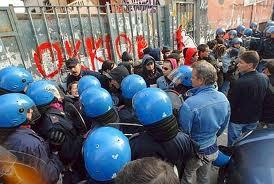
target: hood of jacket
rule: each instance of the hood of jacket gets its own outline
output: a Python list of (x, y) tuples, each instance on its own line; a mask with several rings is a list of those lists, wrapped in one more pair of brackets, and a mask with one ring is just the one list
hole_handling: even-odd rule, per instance
[(190, 65), (192, 64), (191, 60), (194, 55), (197, 51), (197, 49), (195, 48), (187, 48), (185, 55), (185, 63), (184, 64), (189, 66)]

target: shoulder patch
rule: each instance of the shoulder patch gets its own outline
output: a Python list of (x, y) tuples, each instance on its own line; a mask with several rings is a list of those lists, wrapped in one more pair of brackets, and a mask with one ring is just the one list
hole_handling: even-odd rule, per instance
[(50, 118), (51, 122), (54, 124), (59, 122), (59, 118), (57, 116), (53, 115), (51, 115)]

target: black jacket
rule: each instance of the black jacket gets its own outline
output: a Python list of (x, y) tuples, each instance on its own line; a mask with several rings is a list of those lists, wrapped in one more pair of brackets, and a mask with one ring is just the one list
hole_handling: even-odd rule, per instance
[(104, 88), (108, 90), (109, 86), (109, 81), (107, 77), (103, 75), (98, 72), (87, 70), (82, 70), (79, 76), (69, 75), (68, 74), (67, 81), (67, 88), (69, 84), (75, 81), (79, 81), (81, 78), (82, 77), (86, 75), (91, 75), (97, 78), (100, 82), (102, 86), (102, 88)]
[(179, 173), (183, 171), (184, 165), (186, 161), (194, 155), (196, 148), (194, 143), (190, 138), (190, 137), (182, 132), (178, 132), (178, 134), (172, 139), (168, 141), (164, 142), (158, 142), (153, 139), (154, 138), (145, 132), (130, 138), (130, 143), (132, 156), (132, 160), (141, 159), (139, 158), (148, 157), (154, 157), (159, 158), (168, 162), (176, 166), (179, 172)]
[(273, 53), (274, 47), (274, 39), (268, 38), (267, 38), (263, 40), (261, 44), (261, 47), (259, 53), (262, 59), (270, 59), (274, 58), (274, 51)]
[(231, 116), (230, 121), (234, 123), (253, 123), (257, 122), (260, 118), (262, 111), (263, 103), (266, 92), (268, 88), (268, 80), (265, 75), (260, 73), (256, 71), (252, 71), (242, 75), (238, 80), (233, 83), (232, 87), (229, 93), (228, 98), (230, 102), (231, 108)]
[(62, 130), (65, 134), (66, 137), (64, 142), (60, 147), (58, 150), (61, 161), (66, 165), (81, 157), (82, 141), (82, 139), (74, 124), (74, 122), (68, 118), (68, 117), (63, 111), (52, 108), (50, 108), (44, 113), (43, 113), (41, 118), (39, 122), (36, 127), (34, 127), (35, 131), (40, 135), (46, 140), (50, 139), (49, 138), (51, 129), (58, 129)]
[(28, 128), (18, 128), (10, 135), (8, 137), (2, 145), (17, 157), (18, 162), (22, 163), (35, 168), (39, 173), (47, 184), (56, 183), (62, 170), (62, 164), (56, 155), (52, 154), (47, 143), (33, 131)]
[(263, 107), (263, 111), (261, 121), (266, 122), (264, 123), (269, 123), (273, 124), (274, 122), (274, 74), (273, 74), (269, 77), (270, 81), (269, 88), (268, 88), (265, 99), (264, 100)]
[[(159, 66), (157, 65), (155, 60), (152, 56), (148, 55), (146, 55), (143, 57), (142, 64), (142, 75), (141, 75), (144, 79), (145, 80), (148, 87), (151, 85), (156, 84), (157, 79), (163, 75), (163, 73)], [(147, 72), (146, 65), (149, 60), (153, 60), (154, 61), (154, 65), (155, 69), (154, 73), (152, 73), (148, 71)]]

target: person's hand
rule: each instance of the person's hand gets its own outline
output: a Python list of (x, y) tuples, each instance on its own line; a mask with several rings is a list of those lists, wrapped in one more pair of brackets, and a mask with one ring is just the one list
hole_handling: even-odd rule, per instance
[(55, 145), (59, 145), (63, 144), (63, 141), (64, 143), (66, 137), (64, 132), (62, 130), (58, 129), (51, 129), (49, 139), (50, 143)]

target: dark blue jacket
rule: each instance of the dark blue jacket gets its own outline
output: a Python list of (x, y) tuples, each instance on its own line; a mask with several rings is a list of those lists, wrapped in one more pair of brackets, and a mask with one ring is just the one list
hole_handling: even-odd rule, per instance
[(139, 158), (148, 157), (154, 157), (159, 158), (168, 162), (176, 166), (179, 172), (183, 171), (184, 165), (187, 160), (195, 155), (195, 153), (197, 150), (196, 144), (191, 140), (189, 136), (179, 131), (177, 135), (172, 139), (168, 141), (162, 142), (158, 142), (154, 140), (152, 136), (148, 135), (146, 132), (136, 135), (135, 135), (131, 138), (130, 139), (130, 143), (132, 156), (132, 160), (141, 159)]
[(35, 168), (41, 174), (43, 178), (46, 183), (56, 183), (62, 170), (62, 164), (56, 155), (55, 155), (50, 152), (48, 144), (32, 130), (28, 128), (19, 128), (10, 135), (9, 135), (3, 146), (16, 156), (18, 161), (27, 164), (27, 165)]
[(74, 124), (63, 111), (52, 108), (50, 108), (44, 113), (43, 113), (39, 122), (35, 128), (35, 131), (45, 139), (48, 140), (50, 135), (49, 136), (50, 132), (53, 128), (61, 130), (65, 133), (66, 137), (64, 143), (58, 149), (59, 155), (62, 162), (66, 165), (74, 161), (74, 160), (78, 160), (81, 155), (82, 143), (82, 139)]

